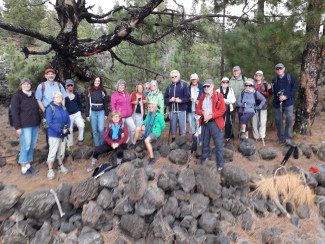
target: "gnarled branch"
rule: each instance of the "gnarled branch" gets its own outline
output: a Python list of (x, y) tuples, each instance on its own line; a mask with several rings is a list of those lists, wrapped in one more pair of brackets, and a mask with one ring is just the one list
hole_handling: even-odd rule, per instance
[(45, 55), (49, 53), (53, 50), (53, 49), (52, 45), (47, 51), (39, 51), (41, 52), (34, 51), (30, 51), (27, 47), (23, 47), (22, 50), (23, 54), (24, 53), (26, 60), (29, 56), (30, 55)]

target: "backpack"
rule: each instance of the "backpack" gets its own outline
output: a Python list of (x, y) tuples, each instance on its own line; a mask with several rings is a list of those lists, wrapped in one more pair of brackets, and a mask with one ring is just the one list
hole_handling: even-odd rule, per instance
[[(45, 83), (43, 82), (41, 83), (42, 91), (42, 100), (44, 96), (45, 87)], [(62, 87), (61, 83), (57, 82), (56, 82), (60, 90), (61, 93), (61, 85)]]
[[(10, 103), (8, 110), (8, 122), (11, 127), (13, 127), (12, 111), (12, 106)], [(19, 104), (21, 104), (22, 97), (21, 94), (17, 93), (19, 94)]]
[[(46, 108), (44, 114), (43, 112), (42, 124), (43, 128), (48, 129), (46, 128), (50, 128), (49, 127), (46, 120), (46, 111), (48, 107), (51, 107), (52, 111), (52, 119), (54, 118), (55, 112), (55, 106), (51, 104), (49, 104)], [(66, 107), (64, 106), (62, 106), (63, 110), (66, 111)]]
[[(257, 103), (257, 92), (254, 90), (256, 89), (253, 90), (255, 102), (254, 106), (254, 108)], [(245, 90), (244, 89), (241, 93), (241, 101), (243, 101), (243, 98)]]
[[(179, 81), (181, 85), (181, 90), (183, 91), (184, 86), (184, 82), (182, 82), (181, 80)], [(169, 88), (168, 94), (169, 96), (171, 89), (171, 85), (173, 84), (171, 84), (167, 87)]]
[[(243, 74), (241, 74), (243, 82), (244, 84), (245, 82), (245, 78)], [(230, 81), (232, 77), (229, 77), (229, 81)]]
[[(276, 85), (278, 80), (277, 75), (276, 77), (271, 80), (273, 81), (271, 81), (274, 86)], [(287, 79), (290, 86), (291, 83), (291, 76), (288, 72), (287, 74)]]

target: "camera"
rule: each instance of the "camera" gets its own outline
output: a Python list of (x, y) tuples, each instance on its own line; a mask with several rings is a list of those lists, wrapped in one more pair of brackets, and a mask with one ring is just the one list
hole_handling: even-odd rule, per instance
[(141, 101), (141, 98), (138, 98), (138, 101)]

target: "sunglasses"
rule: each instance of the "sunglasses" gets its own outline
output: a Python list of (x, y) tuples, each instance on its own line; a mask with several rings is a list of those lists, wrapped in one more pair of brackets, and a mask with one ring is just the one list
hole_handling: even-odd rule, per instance
[(253, 87), (253, 85), (245, 85), (245, 87)]
[(73, 87), (75, 85), (70, 84), (66, 86), (68, 87), (72, 86)]
[(170, 78), (177, 78), (179, 76), (173, 76)]
[(205, 88), (208, 88), (210, 87), (210, 85), (205, 85), (203, 86), (205, 90)]
[(284, 68), (276, 68), (276, 70), (282, 70)]
[(224, 81), (221, 82), (227, 84), (230, 82)]

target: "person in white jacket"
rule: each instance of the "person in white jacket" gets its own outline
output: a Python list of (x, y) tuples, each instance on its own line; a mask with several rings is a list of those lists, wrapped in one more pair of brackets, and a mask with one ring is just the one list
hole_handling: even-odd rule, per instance
[(225, 123), (225, 135), (226, 143), (229, 143), (230, 140), (233, 136), (233, 132), (231, 120), (233, 111), (234, 111), (234, 105), (236, 101), (236, 97), (235, 97), (233, 89), (229, 87), (229, 78), (225, 77), (221, 79), (221, 87), (215, 91), (222, 93), (226, 106), (226, 111), (224, 115)]

